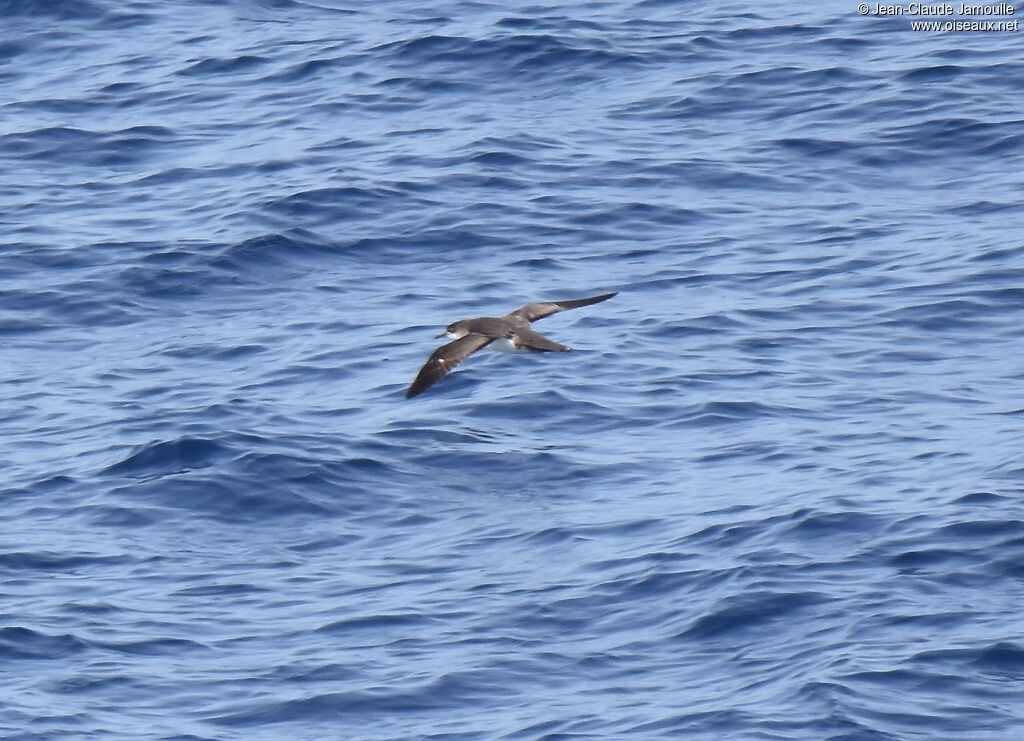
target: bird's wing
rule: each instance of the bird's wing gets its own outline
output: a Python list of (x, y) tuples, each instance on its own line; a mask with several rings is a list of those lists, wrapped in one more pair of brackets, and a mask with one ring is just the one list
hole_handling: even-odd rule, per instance
[(536, 332), (527, 329), (517, 331), (512, 334), (512, 340), (518, 346), (534, 352), (569, 351), (569, 347), (553, 341)]
[(471, 333), (437, 348), (422, 367), (407, 391), (406, 398), (411, 398), (421, 393), (446, 375), (468, 356), (492, 342), (495, 338), (485, 336), (480, 334)]
[(604, 301), (615, 296), (617, 292), (582, 299), (563, 301), (530, 303), (508, 314), (508, 316), (515, 316), (530, 322), (537, 320), (561, 311), (590, 305)]

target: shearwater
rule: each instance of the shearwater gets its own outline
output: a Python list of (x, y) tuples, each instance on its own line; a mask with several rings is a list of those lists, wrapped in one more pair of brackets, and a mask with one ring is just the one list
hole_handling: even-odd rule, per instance
[(599, 303), (615, 296), (617, 291), (593, 297), (573, 300), (529, 303), (501, 317), (483, 317), (459, 320), (447, 326), (446, 330), (436, 337), (449, 336), (453, 341), (437, 348), (423, 366), (407, 390), (405, 398), (411, 398), (420, 394), (446, 375), (471, 354), (487, 346), (503, 352), (565, 352), (571, 349), (549, 339), (531, 329), (532, 322), (562, 311)]

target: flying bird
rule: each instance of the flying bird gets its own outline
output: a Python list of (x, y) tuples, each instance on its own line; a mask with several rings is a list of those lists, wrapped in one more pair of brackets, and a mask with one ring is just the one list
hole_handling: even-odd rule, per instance
[(615, 296), (617, 292), (575, 300), (530, 303), (501, 317), (483, 317), (459, 320), (449, 325), (437, 338), (448, 336), (452, 341), (436, 349), (420, 370), (406, 392), (406, 398), (411, 398), (420, 394), (446, 375), (471, 354), (487, 346), (503, 352), (565, 352), (571, 349), (549, 339), (531, 329), (532, 322), (562, 311), (599, 303)]

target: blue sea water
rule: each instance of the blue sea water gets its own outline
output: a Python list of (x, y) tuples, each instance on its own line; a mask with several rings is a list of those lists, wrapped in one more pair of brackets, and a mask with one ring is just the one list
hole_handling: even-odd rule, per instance
[[(6, 739), (894, 739), (1012, 739), (1024, 735), (1024, 32), (913, 32), (909, 17), (860, 16), (854, 3), (712, 3), (659, 0), (383, 2), (0, 0), (0, 504), (0, 736)], [(575, 298), (613, 291), (614, 300), (547, 318), (537, 329), (576, 351), (520, 357), (480, 352), (419, 398), (403, 392), (451, 320), (503, 313), (531, 300)]]

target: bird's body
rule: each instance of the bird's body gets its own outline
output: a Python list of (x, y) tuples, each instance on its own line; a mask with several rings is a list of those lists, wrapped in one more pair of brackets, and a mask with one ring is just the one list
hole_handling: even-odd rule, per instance
[(569, 347), (555, 342), (532, 330), (532, 322), (558, 312), (601, 302), (613, 297), (616, 292), (588, 298), (568, 301), (530, 303), (501, 317), (482, 317), (457, 321), (449, 325), (439, 337), (448, 335), (452, 341), (438, 348), (425, 363), (407, 391), (406, 397), (410, 398), (421, 393), (442, 378), (470, 354), (485, 347), (505, 352), (559, 352), (570, 351)]

